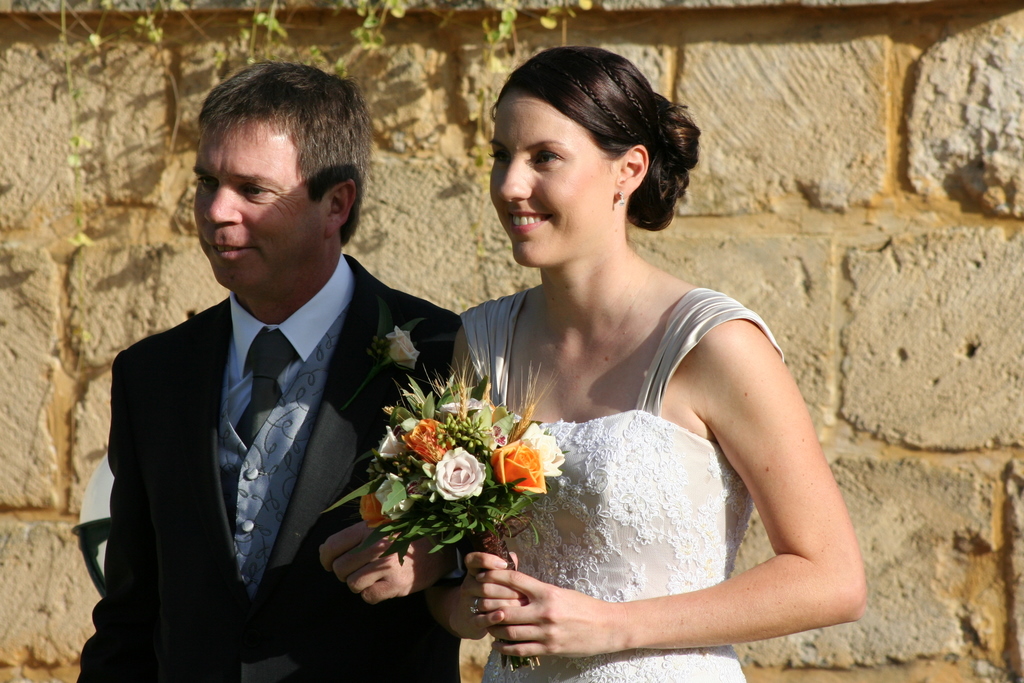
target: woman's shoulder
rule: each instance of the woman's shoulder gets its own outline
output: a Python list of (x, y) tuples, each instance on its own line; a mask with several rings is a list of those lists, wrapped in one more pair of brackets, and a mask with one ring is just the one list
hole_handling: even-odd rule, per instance
[(666, 333), (690, 339), (693, 347), (711, 331), (716, 331), (715, 337), (732, 336), (731, 330), (754, 329), (749, 325), (744, 325), (739, 321), (746, 321), (760, 330), (760, 340), (766, 340), (782, 356), (782, 351), (769, 327), (760, 315), (730, 296), (718, 291), (701, 287), (694, 287), (680, 298), (669, 317)]
[(502, 318), (514, 317), (518, 312), (529, 290), (523, 290), (512, 294), (483, 302), (464, 311), (461, 315), (463, 325), (467, 327), (471, 324), (485, 322), (497, 317)]

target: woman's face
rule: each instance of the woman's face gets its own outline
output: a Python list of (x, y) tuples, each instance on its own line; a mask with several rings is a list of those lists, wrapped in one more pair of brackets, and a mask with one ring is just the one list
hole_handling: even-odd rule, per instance
[(513, 90), (501, 100), (496, 111), (490, 191), (498, 216), (511, 240), (516, 261), (526, 267), (554, 267), (592, 253), (606, 253), (609, 239), (624, 239), (624, 207), (618, 207), (621, 216), (614, 215), (620, 161), (609, 158), (594, 142), (585, 129), (540, 99)]

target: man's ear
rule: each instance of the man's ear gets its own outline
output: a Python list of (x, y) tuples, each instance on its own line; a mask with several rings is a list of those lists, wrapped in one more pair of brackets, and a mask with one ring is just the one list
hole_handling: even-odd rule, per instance
[(326, 192), (323, 200), (326, 212), (325, 231), (325, 238), (336, 238), (342, 226), (346, 224), (350, 215), (356, 199), (358, 190), (354, 180), (350, 179), (345, 181), (337, 183)]
[(621, 189), (627, 196), (632, 194), (640, 185), (645, 177), (649, 167), (649, 157), (647, 149), (642, 145), (636, 145), (627, 151), (618, 160), (618, 182)]

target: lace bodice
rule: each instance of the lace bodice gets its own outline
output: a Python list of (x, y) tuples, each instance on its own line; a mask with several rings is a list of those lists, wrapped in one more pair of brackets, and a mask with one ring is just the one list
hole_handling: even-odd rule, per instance
[[(693, 290), (680, 301), (670, 318), (668, 329), (646, 378), (637, 409), (580, 423), (557, 422), (546, 426), (567, 454), (562, 476), (549, 481), (549, 493), (535, 501), (533, 516), (540, 542), (527, 531), (509, 542), (519, 557), (521, 570), (543, 581), (614, 603), (682, 593), (713, 586), (729, 577), (752, 507), (746, 488), (716, 444), (658, 416), (665, 384), (680, 361), (708, 330), (726, 320), (745, 318), (757, 323), (774, 342), (762, 320), (726, 296), (707, 290)], [(731, 683), (745, 680), (731, 647), (676, 650), (636, 650), (582, 658), (543, 657), (537, 670), (501, 671), (494, 656), (488, 665), (484, 681), (562, 681), (615, 683), (724, 681)], [(503, 401), (508, 380), (506, 360), (522, 293), (480, 306), (463, 314), (464, 326), (477, 373), (491, 375), (494, 401)]]

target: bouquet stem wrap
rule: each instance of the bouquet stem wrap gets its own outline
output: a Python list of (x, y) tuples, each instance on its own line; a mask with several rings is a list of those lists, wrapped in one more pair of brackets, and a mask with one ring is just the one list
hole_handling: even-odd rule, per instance
[(527, 513), (496, 524), (498, 533), (489, 530), (472, 534), (471, 539), (472, 546), (475, 551), (488, 553), (499, 557), (505, 561), (508, 569), (515, 570), (516, 566), (504, 539), (514, 537), (529, 527), (529, 519)]
[[(505, 561), (508, 569), (515, 570), (516, 565), (505, 541), (506, 537), (510, 538), (516, 536), (529, 526), (528, 513), (504, 521), (497, 525), (497, 532), (487, 531), (472, 534), (471, 539), (472, 546), (475, 551), (488, 553), (499, 557)], [(539, 657), (528, 657), (512, 656), (501, 654), (500, 658), (502, 667), (514, 671), (520, 667), (528, 665), (531, 669), (539, 665)]]

